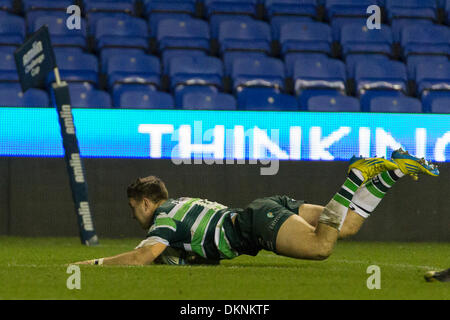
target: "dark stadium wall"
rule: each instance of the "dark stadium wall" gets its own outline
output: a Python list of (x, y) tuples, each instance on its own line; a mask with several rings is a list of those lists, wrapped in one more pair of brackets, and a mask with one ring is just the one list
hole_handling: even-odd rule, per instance
[[(272, 176), (260, 176), (261, 165), (198, 165), (175, 165), (169, 160), (93, 159), (85, 159), (90, 200), (96, 227), (99, 237), (143, 237), (145, 233), (130, 216), (126, 195), (126, 186), (136, 178), (156, 174), (165, 181), (171, 197), (190, 196), (202, 197), (235, 207), (242, 207), (255, 198), (276, 194), (284, 194), (313, 203), (325, 205), (343, 183), (346, 175), (347, 162), (280, 162), (279, 174)], [(78, 236), (78, 230), (64, 160), (60, 158), (0, 158), (0, 234), (15, 236)], [(401, 179), (386, 197), (372, 217), (366, 223), (361, 231), (354, 239), (373, 241), (450, 241), (450, 224), (448, 186), (450, 179), (450, 164), (445, 164), (441, 166), (441, 178), (422, 177), (417, 183), (408, 178)]]

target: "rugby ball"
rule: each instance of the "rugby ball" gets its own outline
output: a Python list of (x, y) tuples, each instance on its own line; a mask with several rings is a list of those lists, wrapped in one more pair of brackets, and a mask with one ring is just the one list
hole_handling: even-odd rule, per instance
[(172, 265), (186, 265), (187, 263), (186, 258), (186, 254), (184, 251), (177, 249), (169, 247), (167, 247), (161, 255), (156, 259), (155, 263), (161, 264)]

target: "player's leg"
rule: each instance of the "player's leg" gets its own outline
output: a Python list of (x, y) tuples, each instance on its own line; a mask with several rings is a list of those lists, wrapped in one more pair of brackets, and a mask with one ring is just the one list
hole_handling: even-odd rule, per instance
[[(349, 208), (346, 217), (342, 227), (339, 234), (340, 239), (348, 237), (354, 235), (359, 231), (366, 219)], [(299, 207), (298, 214), (301, 217), (309, 224), (315, 228), (318, 224), (319, 218), (324, 208), (323, 206), (310, 204), (304, 204)]]
[[(417, 175), (421, 173), (433, 176), (439, 175), (439, 172), (435, 166), (421, 159), (409, 155), (409, 153), (400, 149), (393, 152), (392, 159), (399, 167), (398, 169), (382, 172), (371, 179), (357, 190), (352, 199), (347, 216), (340, 232), (340, 238), (344, 238), (356, 234), (360, 229), (365, 221), (375, 210), (385, 196), (398, 180), (407, 175), (411, 175), (417, 180)], [(299, 209), (299, 215), (304, 218), (307, 222), (313, 226), (317, 226), (318, 221), (323, 208), (322, 206), (304, 204)]]
[(399, 167), (395, 163), (381, 158), (366, 159), (353, 157), (351, 161), (347, 179), (341, 188), (323, 209), (319, 217), (316, 229), (308, 223), (301, 216), (295, 215), (286, 220), (281, 226), (278, 232), (276, 240), (276, 249), (279, 254), (295, 258), (320, 260), (328, 257), (331, 253), (345, 221), (354, 193), (362, 184), (376, 175), (383, 171), (396, 169)]

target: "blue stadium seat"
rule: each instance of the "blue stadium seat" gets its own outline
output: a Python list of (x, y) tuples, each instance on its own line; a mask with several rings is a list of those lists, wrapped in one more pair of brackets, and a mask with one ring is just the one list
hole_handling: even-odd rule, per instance
[(373, 99), (376, 99), (380, 97), (387, 98), (396, 99), (400, 99), (406, 97), (406, 95), (401, 91), (390, 90), (384, 89), (379, 89), (375, 90), (369, 90), (364, 93), (359, 97), (360, 99), (361, 111), (364, 112), (370, 112), (371, 103)]
[(410, 97), (376, 97), (370, 101), (370, 112), (384, 112), (407, 113), (422, 113), (422, 104), (420, 100)]
[(26, 21), (27, 29), (27, 33), (31, 33), (35, 31), (35, 24), (36, 20), (42, 17), (48, 16), (52, 16), (56, 18), (55, 19), (59, 18), (63, 19), (64, 15), (66, 20), (68, 16), (64, 12), (57, 10), (46, 11), (38, 10), (32, 10), (34, 11), (29, 11), (25, 12)]
[(297, 101), (295, 97), (287, 94), (280, 93), (273, 89), (269, 88), (246, 88), (239, 93), (237, 98), (238, 104), (238, 108), (242, 110), (253, 111), (298, 111), (298, 106)]
[(270, 19), (270, 23), (272, 35), (272, 39), (274, 39), (279, 40), (280, 30), (281, 26), (287, 23), (297, 22), (300, 23), (309, 22), (307, 23), (315, 22), (315, 20), (310, 17), (305, 16), (287, 15), (283, 15), (279, 16), (277, 15), (278, 16), (274, 16)]
[(326, 12), (328, 20), (332, 20), (332, 18), (341, 16), (348, 17), (367, 17), (367, 8), (372, 5), (377, 4), (377, 1), (371, 0), (326, 0), (325, 3)]
[(129, 18), (130, 18), (130, 14), (123, 12), (114, 12), (93, 11), (86, 14), (87, 26), (88, 33), (91, 35), (95, 35), (96, 33), (96, 28), (98, 21), (99, 21), (104, 18), (111, 18), (117, 20), (125, 20)]
[(210, 35), (208, 23), (202, 20), (190, 18), (191, 19), (168, 19), (162, 20), (158, 23), (157, 32), (157, 38), (159, 45), (159, 51), (161, 52), (167, 49), (175, 48), (178, 49), (190, 49), (203, 50), (209, 53), (210, 49)]
[(90, 86), (83, 84), (69, 84), (69, 88), (71, 101), (72, 106), (78, 108), (111, 108), (112, 104), (110, 95), (104, 91), (95, 89)]
[(49, 107), (50, 103), (48, 95), (45, 91), (37, 89), (30, 89), (23, 93), (19, 84), (13, 85), (4, 86), (0, 84), (0, 96), (2, 97), (1, 106), (4, 107), (26, 107), (35, 108)]
[(218, 14), (211, 16), (210, 21), (211, 38), (214, 39), (218, 39), (219, 35), (219, 29), (221, 24), (226, 21), (233, 21), (243, 23), (250, 24), (255, 21), (252, 16), (246, 15), (233, 15), (221, 14)]
[(106, 47), (122, 47), (139, 48), (147, 50), (149, 46), (148, 38), (149, 38), (148, 26), (145, 20), (139, 18), (131, 17), (120, 19), (112, 18), (108, 17), (99, 19), (95, 28), (96, 31), (95, 36), (97, 43), (97, 49), (100, 50)]
[(448, 94), (447, 92), (447, 96), (440, 96), (430, 99), (430, 101), (431, 105), (429, 107), (429, 111), (433, 113), (442, 113), (449, 114), (450, 112), (450, 91)]
[(266, 53), (261, 52), (257, 52), (235, 51), (228, 51), (223, 54), (223, 59), (225, 70), (225, 75), (229, 76), (230, 75), (232, 74), (233, 65), (235, 60), (238, 59), (243, 58), (247, 58), (255, 60), (267, 58), (268, 57)]
[(284, 59), (285, 63), (286, 76), (288, 77), (292, 77), (293, 76), (295, 64), (297, 60), (309, 60), (313, 59), (317, 60), (324, 59), (328, 59), (329, 57), (328, 55), (321, 53), (303, 53), (293, 52), (285, 55)]
[(385, 55), (381, 54), (349, 54), (345, 59), (346, 64), (347, 68), (347, 75), (349, 79), (354, 79), (355, 77), (355, 70), (356, 66), (358, 63), (363, 64), (370, 64), (375, 61), (379, 61), (381, 63), (385, 61), (390, 61), (389, 57)]
[(170, 62), (173, 58), (180, 57), (203, 57), (207, 56), (206, 52), (202, 50), (176, 49), (169, 49), (171, 50), (166, 50), (162, 53), (163, 73), (164, 74), (168, 75), (169, 74), (169, 70)]
[(164, 92), (148, 90), (137, 90), (135, 89), (130, 91), (124, 91), (120, 96), (120, 100), (115, 102), (116, 107), (125, 108), (155, 109), (174, 109), (174, 104), (173, 97), (169, 94)]
[(239, 92), (246, 87), (270, 87), (282, 90), (284, 89), (285, 75), (283, 61), (273, 58), (266, 57), (258, 59), (246, 58), (238, 58), (233, 61), (231, 77), (233, 84), (233, 89)]
[(26, 32), (25, 27), (25, 23), (24, 19), (18, 16), (10, 14), (5, 14), (0, 17), (0, 46), (18, 46), (22, 44), (25, 38)]
[(107, 47), (103, 49), (102, 49), (100, 53), (101, 71), (101, 73), (106, 74), (108, 69), (108, 63), (110, 58), (114, 56), (126, 57), (131, 56), (146, 55), (145, 51), (141, 48), (123, 48)]
[(425, 112), (438, 113), (446, 114), (450, 114), (450, 91), (432, 91), (424, 94), (422, 98), (423, 103)]
[(330, 96), (326, 95), (324, 96), (321, 95), (312, 97), (308, 100), (307, 107), (307, 111), (318, 112), (360, 112), (360, 105), (359, 100), (353, 97), (345, 96), (332, 95)]
[[(14, 0), (0, 0), (0, 11), (12, 11), (13, 10), (13, 6)], [(0, 13), (1, 15), (1, 12)]]
[(53, 10), (66, 11), (66, 9), (70, 6), (74, 4), (74, 0), (60, 0), (56, 1), (46, 0), (22, 0), (23, 10), (25, 12), (36, 10), (41, 10), (46, 11)]
[(68, 17), (66, 13), (63, 12), (59, 14), (47, 15), (43, 15), (35, 19), (31, 32), (35, 32), (44, 25), (47, 25), (50, 33), (52, 45), (55, 46), (73, 46), (83, 48), (87, 48), (87, 44), (86, 40), (87, 34), (86, 23), (84, 19), (81, 19), (81, 29), (79, 30), (75, 29), (71, 30), (67, 27), (66, 22)]
[(160, 12), (156, 12), (151, 14), (150, 14), (148, 18), (148, 22), (150, 27), (150, 37), (152, 38), (156, 38), (157, 34), (158, 26), (160, 22), (160, 21), (169, 19), (182, 20), (186, 20), (193, 19), (193, 17), (191, 14), (183, 13), (174, 13)]
[(400, 1), (396, 0), (386, 0), (385, 6), (390, 20), (398, 18), (408, 18), (431, 19), (436, 19), (437, 11), (437, 4), (436, 0), (404, 0)]
[(305, 22), (301, 23), (297, 22), (290, 22), (280, 26), (280, 32), (279, 39), (282, 54), (286, 54), (290, 52), (306, 52), (327, 53), (331, 53), (331, 42), (332, 44), (331, 28), (327, 24), (316, 22)]
[(196, 1), (194, 0), (177, 1), (171, 0), (144, 0), (145, 11), (147, 16), (157, 13), (182, 14), (186, 14), (193, 15), (196, 11)]
[(437, 64), (442, 63), (446, 63), (448, 62), (448, 58), (446, 56), (442, 56), (438, 55), (437, 56), (429, 55), (410, 55), (407, 60), (408, 78), (410, 80), (416, 81), (416, 71), (417, 67), (419, 64), (428, 63), (435, 63)]
[(450, 62), (438, 62), (430, 61), (428, 62), (423, 62), (417, 65), (416, 70), (416, 80), (417, 90), (420, 95), (426, 90), (443, 90), (450, 91)]
[(201, 86), (214, 86), (222, 89), (223, 66), (222, 61), (218, 58), (207, 56), (201, 57), (175, 57), (171, 59), (169, 66), (169, 73), (172, 91), (173, 90), (180, 86), (200, 85)]
[(314, 89), (333, 90), (343, 92), (345, 92), (346, 74), (345, 66), (342, 61), (336, 59), (324, 58), (303, 58), (295, 61), (294, 68), (293, 77), (295, 84), (295, 90), (297, 95), (299, 95), (305, 90)]
[(355, 72), (356, 90), (358, 94), (363, 95), (370, 90), (383, 90), (403, 92), (407, 92), (407, 74), (405, 65), (401, 62), (388, 60), (389, 61), (378, 60), (374, 60), (366, 63), (362, 61), (357, 62), (355, 68)]
[(275, 16), (285, 15), (292, 16), (305, 16), (313, 18), (317, 17), (317, 0), (265, 0), (266, 16), (270, 19)]
[(351, 24), (360, 26), (361, 28), (367, 25), (367, 18), (353, 17), (336, 17), (331, 20), (331, 24), (332, 35), (333, 41), (338, 42), (342, 41), (341, 40), (341, 30), (343, 26)]
[(137, 55), (133, 56), (129, 56), (125, 57), (121, 56), (113, 56), (109, 59), (107, 71), (109, 88), (113, 88), (116, 84), (136, 84), (148, 86), (152, 86), (156, 88), (160, 86), (160, 77), (161, 71), (160, 62), (157, 57), (148, 55)]
[(425, 25), (421, 26), (408, 26), (404, 28), (401, 33), (401, 44), (403, 48), (403, 53), (404, 57), (408, 57), (411, 54), (439, 54), (446, 55), (450, 54), (450, 30), (448, 27), (439, 25)]
[(3, 81), (17, 81), (19, 80), (16, 68), (15, 60), (14, 59), (14, 55), (9, 53), (4, 52), (0, 52), (0, 82)]
[(243, 14), (252, 15), (256, 15), (256, 5), (258, 2), (258, 0), (204, 0), (205, 12), (205, 17), (210, 17), (216, 14), (237, 14), (241, 15)]
[(114, 0), (116, 1), (92, 0), (84, 0), (84, 11), (88, 14), (92, 12), (122, 12), (131, 15), (135, 12), (135, 6), (133, 1), (122, 1)]
[[(67, 82), (87, 82), (93, 85), (98, 85), (98, 75), (99, 69), (97, 57), (95, 55), (84, 53), (79, 53), (71, 55), (67, 55), (67, 53), (58, 51), (55, 54), (57, 64), (61, 75), (61, 79)], [(52, 82), (54, 81), (54, 76), (52, 72), (49, 76), (49, 81)]]
[(391, 55), (393, 39), (391, 30), (389, 26), (384, 25), (378, 30), (370, 30), (365, 26), (349, 24), (350, 25), (344, 25), (341, 30), (341, 36), (342, 54), (345, 56), (354, 53), (371, 53)]
[(435, 24), (432, 20), (424, 19), (402, 19), (398, 18), (400, 19), (394, 19), (391, 23), (391, 28), (393, 36), (393, 42), (398, 43), (402, 42), (401, 41), (401, 37), (403, 30), (407, 27), (416, 26), (420, 28), (424, 26), (431, 26)]
[(236, 100), (233, 95), (217, 92), (200, 92), (202, 91), (191, 92), (187, 91), (181, 97), (179, 105), (177, 100), (177, 107), (187, 110), (236, 110), (237, 106)]
[(219, 36), (220, 50), (222, 54), (227, 51), (234, 51), (238, 50), (245, 51), (259, 51), (269, 53), (271, 52), (271, 34), (270, 27), (267, 23), (260, 21), (252, 21), (244, 22), (233, 20), (228, 20), (220, 23), (219, 28)]

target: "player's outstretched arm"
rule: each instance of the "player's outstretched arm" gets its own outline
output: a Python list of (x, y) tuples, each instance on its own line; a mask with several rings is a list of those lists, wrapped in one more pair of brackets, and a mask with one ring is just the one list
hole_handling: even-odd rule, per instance
[(165, 250), (167, 246), (161, 243), (156, 243), (150, 246), (147, 246), (128, 252), (114, 256), (98, 259), (88, 260), (75, 263), (73, 264), (82, 265), (96, 265), (94, 264), (103, 265), (146, 265), (150, 264)]

